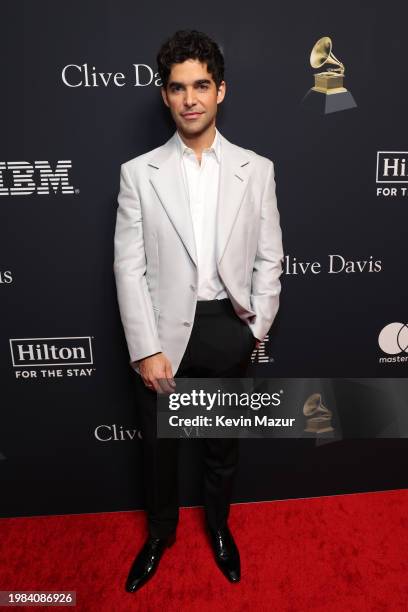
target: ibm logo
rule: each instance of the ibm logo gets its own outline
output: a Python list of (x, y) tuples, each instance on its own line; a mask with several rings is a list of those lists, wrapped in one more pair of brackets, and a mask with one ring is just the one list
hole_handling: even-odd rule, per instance
[(54, 338), (38, 338), (10, 339), (10, 346), (12, 361), (14, 367), (33, 367), (48, 366), (71, 365), (88, 365), (93, 364), (93, 355), (92, 350), (91, 337), (58, 337)]
[(6, 196), (10, 195), (14, 196), (38, 194), (45, 195), (50, 195), (50, 186), (53, 193), (59, 192), (64, 195), (69, 195), (74, 194), (74, 189), (69, 182), (68, 170), (73, 167), (71, 160), (59, 160), (56, 165), (55, 171), (51, 169), (50, 161), (36, 161), (32, 164), (25, 161), (20, 161), (0, 162), (0, 196)]
[(251, 356), (251, 362), (254, 364), (270, 363), (274, 360), (269, 356), (266, 345), (269, 341), (269, 332), (263, 340), (260, 345), (258, 349), (254, 349), (254, 350)]

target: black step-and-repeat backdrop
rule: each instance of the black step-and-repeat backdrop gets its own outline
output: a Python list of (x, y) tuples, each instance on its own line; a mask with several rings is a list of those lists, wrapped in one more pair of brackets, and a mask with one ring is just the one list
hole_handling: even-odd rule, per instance
[[(405, 378), (408, 356), (406, 241), (408, 222), (408, 155), (406, 55), (407, 8), (403, 3), (363, 2), (251, 2), (220, 3), (212, 1), (190, 7), (180, 1), (151, 3), (126, 0), (59, 3), (19, 0), (2, 5), (0, 186), (0, 294), (1, 427), (0, 432), (1, 516), (15, 516), (143, 508), (140, 441), (131, 371), (117, 306), (113, 269), (113, 237), (121, 163), (165, 142), (175, 129), (161, 96), (155, 58), (160, 44), (177, 29), (196, 28), (217, 39), (225, 56), (227, 95), (219, 110), (217, 128), (231, 141), (274, 160), (285, 252), (280, 311), (271, 332), (253, 357), (252, 372), (264, 377), (341, 378), (346, 377)], [(235, 489), (235, 502), (406, 487), (407, 440), (370, 428), (370, 411), (359, 417), (360, 387), (351, 383), (335, 410), (361, 420), (357, 429), (334, 440), (324, 438), (318, 426), (302, 439), (242, 439), (240, 470)], [(181, 440), (181, 505), (201, 504), (199, 443)], [(310, 411), (330, 408), (330, 392), (311, 399)]]

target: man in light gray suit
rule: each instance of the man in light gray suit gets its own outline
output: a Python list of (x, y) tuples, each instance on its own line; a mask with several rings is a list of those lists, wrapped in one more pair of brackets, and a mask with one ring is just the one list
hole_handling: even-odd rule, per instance
[[(174, 377), (244, 377), (252, 353), (269, 331), (279, 307), (282, 243), (276, 199), (273, 163), (265, 157), (231, 143), (215, 127), (217, 108), (225, 97), (224, 60), (218, 45), (204, 34), (195, 30), (180, 30), (163, 44), (157, 56), (163, 101), (170, 110), (177, 129), (165, 144), (122, 164), (115, 236), (115, 256), (114, 267), (119, 307), (132, 366), (137, 374), (137, 400), (143, 438), (143, 460), (149, 533), (146, 542), (132, 564), (126, 583), (126, 590), (134, 593), (154, 575), (165, 548), (174, 542), (179, 513), (177, 493), (177, 439), (157, 438), (156, 417), (156, 393), (174, 389)], [(204, 450), (204, 495), (207, 532), (217, 565), (232, 583), (240, 580), (240, 559), (238, 549), (227, 523), (233, 482), (238, 462), (238, 439), (202, 439)]]

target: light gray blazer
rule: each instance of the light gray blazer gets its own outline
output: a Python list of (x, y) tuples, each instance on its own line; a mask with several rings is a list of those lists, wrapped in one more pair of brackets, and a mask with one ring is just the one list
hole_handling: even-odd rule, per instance
[[(169, 358), (175, 376), (187, 345), (192, 329), (197, 300), (197, 257), (188, 197), (185, 190), (175, 132), (166, 143), (121, 165), (120, 184), (114, 242), (114, 268), (119, 308), (131, 362), (161, 351)], [(216, 232), (218, 270), (237, 315), (249, 325), (255, 337), (262, 340), (272, 325), (279, 307), (281, 264), (283, 256), (281, 231), (276, 199), (273, 161), (232, 143), (221, 134), (221, 153)]]

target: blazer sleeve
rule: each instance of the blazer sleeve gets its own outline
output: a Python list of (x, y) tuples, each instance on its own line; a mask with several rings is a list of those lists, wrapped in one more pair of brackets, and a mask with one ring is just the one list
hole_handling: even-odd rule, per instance
[(157, 329), (156, 322), (146, 278), (146, 255), (144, 246), (142, 216), (140, 201), (125, 164), (121, 164), (120, 185), (114, 240), (114, 272), (115, 276), (119, 309), (130, 357), (130, 363), (156, 353), (162, 351)]
[(262, 340), (268, 332), (275, 318), (279, 308), (279, 297), (281, 289), (281, 284), (279, 278), (282, 272), (282, 263), (283, 255), (282, 236), (280, 224), (280, 217), (277, 206), (274, 167), (273, 161), (268, 160), (269, 164), (264, 191), (262, 197), (260, 226), (257, 250), (252, 273), (251, 304), (256, 314), (255, 321), (250, 326), (255, 337)]

